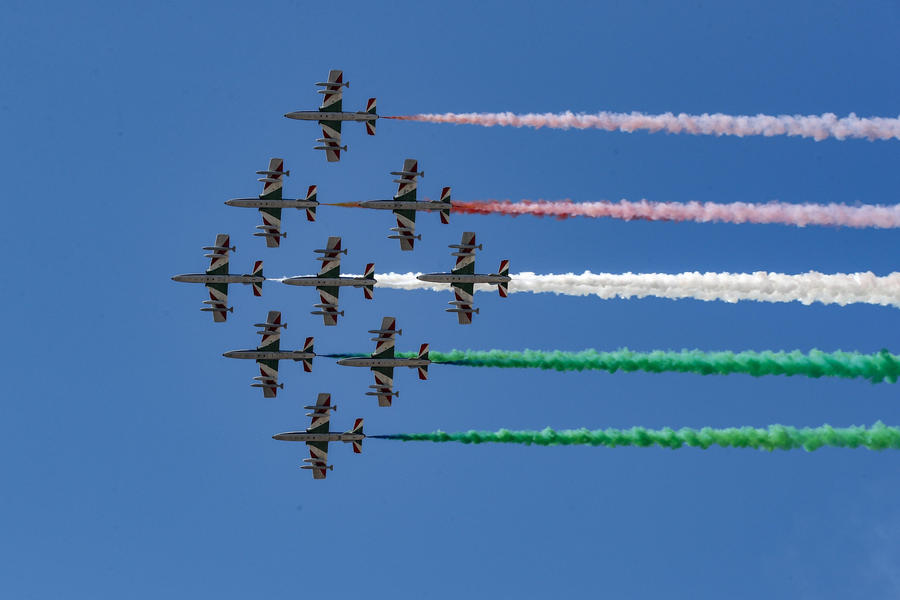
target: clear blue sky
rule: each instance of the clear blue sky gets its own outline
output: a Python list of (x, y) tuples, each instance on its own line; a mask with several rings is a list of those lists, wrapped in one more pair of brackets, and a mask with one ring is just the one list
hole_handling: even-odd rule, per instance
[(368, 440), (359, 456), (343, 445), (331, 448), (336, 470), (322, 483), (297, 468), (306, 448), (270, 439), (272, 433), (306, 427), (302, 406), (327, 390), (341, 408), (331, 422), (341, 429), (361, 415), (369, 433), (479, 428), (788, 425), (900, 423), (896, 386), (834, 380), (481, 370), (435, 365), (427, 383), (399, 371), (400, 398), (387, 410), (363, 395), (370, 375), (318, 359), (311, 375), (283, 364), (284, 392), (271, 401), (249, 386), (254, 366), (220, 357), (223, 351), (256, 345), (253, 323), (278, 308), (290, 324), (282, 343), (293, 348), (314, 334), (319, 352), (368, 351), (368, 330), (393, 314), (404, 331), (397, 347), (551, 349), (896, 349), (900, 312), (889, 308), (717, 303), (478, 294), (481, 314), (465, 329), (443, 311), (450, 294), (379, 290), (371, 303), (358, 292), (341, 295), (347, 318), (329, 330), (310, 314), (314, 292), (268, 282), (261, 299), (233, 286), (234, 315), (221, 326), (199, 311), (203, 288), (169, 281), (170, 275), (204, 269), (201, 247), (227, 231), (238, 249), (230, 264), (240, 272), (262, 257), (269, 276), (312, 273), (327, 235), (343, 235), (349, 272), (374, 259), (378, 271), (444, 270), (462, 230), (478, 232), (481, 271), (508, 257), (513, 271), (872, 271), (884, 275), (897, 268), (897, 231), (457, 216), (445, 227), (431, 214), (418, 222), (424, 238), (414, 253), (399, 253), (388, 213), (323, 207), (314, 225), (287, 213), (288, 240), (274, 251), (252, 236), (257, 212), (223, 206), (224, 199), (258, 194), (255, 172), (280, 155), (292, 173), (285, 192), (297, 196), (315, 182), (322, 202), (385, 198), (395, 190), (388, 173), (413, 156), (427, 173), (419, 190), (432, 198), (447, 184), (458, 199), (537, 198), (896, 203), (900, 143), (487, 129), (383, 121), (372, 139), (357, 125), (344, 128), (350, 152), (336, 165), (312, 150), (316, 126), (282, 118), (287, 111), (316, 107), (314, 83), (338, 67), (352, 83), (343, 100), (352, 111), (376, 95), (381, 114), (448, 111), (620, 111), (898, 115), (900, 9), (891, 2), (689, 3), (372, 3), (36, 3), (13, 0), (5, 4), (0, 32), (0, 165), (4, 199), (0, 252), (6, 264), (0, 434), (0, 596), (14, 598), (304, 597), (337, 590), (379, 598), (537, 597), (569, 594), (617, 597), (837, 598), (898, 595), (898, 454), (833, 450), (771, 454), (744, 450), (549, 448), (413, 444)]

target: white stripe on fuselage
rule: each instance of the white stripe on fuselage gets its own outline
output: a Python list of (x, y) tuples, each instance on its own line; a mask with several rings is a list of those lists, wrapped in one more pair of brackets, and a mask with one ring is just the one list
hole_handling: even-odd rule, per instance
[(414, 358), (396, 358), (384, 359), (357, 357), (355, 358), (347, 358), (338, 360), (337, 364), (345, 366), (360, 367), (411, 367), (426, 366), (431, 364), (431, 360)]
[(362, 112), (338, 112), (316, 111), (296, 111), (283, 115), (287, 118), (298, 120), (331, 121), (373, 121), (377, 119), (378, 115)]
[(260, 276), (231, 274), (227, 275), (192, 274), (173, 275), (172, 280), (180, 282), (199, 283), (241, 283), (245, 284), (256, 283), (263, 283), (266, 279)]
[(225, 201), (226, 205), (238, 207), (261, 208), (293, 208), (300, 209), (316, 207), (320, 204), (316, 201), (312, 201), (297, 199), (270, 200), (255, 198), (236, 198)]
[(485, 274), (473, 274), (469, 275), (463, 274), (439, 273), (424, 274), (418, 275), (415, 277), (422, 281), (437, 283), (505, 283), (511, 281), (509, 276)]
[(249, 350), (236, 350), (223, 353), (223, 356), (230, 358), (265, 360), (293, 360), (297, 361), (307, 359), (312, 359), (316, 357), (315, 353), (300, 351), (271, 351)]
[(366, 436), (358, 433), (320, 433), (298, 432), (285, 432), (274, 435), (273, 439), (284, 441), (311, 442), (321, 442), (325, 441), (330, 442), (350, 442), (363, 440)]
[(448, 202), (418, 201), (371, 200), (359, 202), (359, 206), (365, 208), (379, 209), (398, 210), (432, 211), (451, 210), (453, 205)]
[(331, 287), (329, 286), (350, 286), (357, 287), (372, 286), (376, 284), (376, 280), (368, 278), (339, 277), (337, 278), (327, 278), (312, 276), (297, 276), (282, 280), (283, 283), (291, 285), (302, 286)]

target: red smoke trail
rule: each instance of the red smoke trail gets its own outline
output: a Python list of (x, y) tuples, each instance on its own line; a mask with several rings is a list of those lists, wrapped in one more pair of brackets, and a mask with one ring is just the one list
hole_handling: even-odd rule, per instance
[(661, 131), (675, 134), (749, 136), (772, 136), (781, 135), (811, 138), (819, 141), (829, 138), (841, 140), (855, 138), (874, 140), (900, 139), (900, 118), (861, 118), (852, 113), (841, 119), (829, 112), (821, 115), (728, 115), (719, 113), (695, 115), (666, 113), (653, 115), (636, 112), (621, 113), (603, 111), (595, 114), (553, 113), (514, 114), (509, 112), (499, 113), (462, 113), (422, 114), (385, 117), (389, 119), (439, 123), (470, 124), (488, 127), (497, 126), (566, 129), (597, 129), (628, 132), (644, 130), (650, 133)]
[(900, 228), (900, 205), (874, 205), (852, 206), (841, 204), (793, 204), (774, 202), (763, 204), (737, 203), (663, 202), (652, 202), (645, 200), (634, 202), (623, 200), (616, 202), (607, 201), (575, 203), (568, 199), (559, 201), (535, 200), (523, 200), (518, 202), (493, 200), (472, 202), (453, 201), (453, 212), (468, 214), (489, 214), (550, 216), (562, 219), (578, 216), (596, 218), (606, 217), (628, 220), (716, 222), (729, 223), (783, 224), (802, 227), (807, 225), (836, 226), (860, 228)]

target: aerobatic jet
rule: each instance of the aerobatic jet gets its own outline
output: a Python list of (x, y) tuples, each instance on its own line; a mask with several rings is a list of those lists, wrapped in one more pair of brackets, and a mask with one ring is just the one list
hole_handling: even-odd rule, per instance
[(346, 432), (331, 432), (329, 427), (330, 417), (330, 411), (337, 410), (337, 406), (331, 404), (331, 395), (327, 393), (319, 393), (316, 404), (303, 408), (313, 411), (305, 414), (311, 418), (311, 425), (304, 431), (296, 431), (280, 433), (272, 436), (274, 440), (301, 442), (306, 442), (310, 452), (310, 458), (303, 459), (304, 464), (301, 469), (311, 470), (313, 475), (314, 479), (325, 479), (327, 470), (333, 470), (333, 465), (327, 464), (328, 442), (348, 442), (352, 443), (354, 453), (362, 453), (362, 440), (366, 437), (363, 431), (363, 418), (357, 418), (352, 429)]
[(419, 172), (416, 159), (405, 159), (403, 167), (403, 171), (390, 173), (400, 178), (392, 181), (399, 184), (398, 191), (392, 200), (374, 200), (358, 202), (358, 206), (366, 208), (392, 210), (397, 219), (397, 226), (390, 229), (397, 234), (387, 236), (391, 239), (399, 239), (402, 251), (411, 251), (414, 247), (414, 239), (421, 239), (421, 235), (415, 236), (415, 220), (417, 211), (439, 211), (442, 224), (449, 224), (449, 217), (452, 206), (450, 199), (451, 187), (443, 187), (439, 200), (429, 201), (417, 201), (417, 176), (424, 176), (424, 172)]
[(371, 300), (373, 296), (373, 287), (376, 282), (374, 278), (374, 263), (367, 263), (363, 277), (341, 277), (340, 272), (340, 253), (347, 254), (347, 249), (341, 249), (341, 237), (328, 237), (327, 248), (312, 251), (323, 255), (316, 258), (323, 262), (317, 276), (300, 276), (283, 279), (283, 283), (290, 285), (303, 286), (316, 286), (322, 303), (313, 305), (320, 310), (312, 311), (311, 314), (323, 316), (324, 325), (333, 326), (337, 324), (338, 315), (343, 315), (344, 311), (338, 311), (338, 298), (340, 288), (345, 286), (362, 287), (365, 298)]
[(213, 313), (214, 322), (222, 322), (226, 321), (227, 312), (233, 312), (233, 308), (227, 305), (228, 287), (229, 283), (251, 284), (254, 296), (262, 296), (262, 285), (265, 280), (263, 273), (263, 261), (255, 261), (252, 274), (228, 274), (229, 252), (237, 249), (233, 246), (229, 246), (230, 237), (226, 234), (217, 234), (214, 246), (203, 247), (202, 249), (210, 252), (203, 256), (210, 258), (209, 268), (202, 274), (183, 274), (174, 276), (170, 279), (178, 282), (203, 283), (208, 287), (210, 299), (202, 301), (206, 306), (200, 310)]
[(290, 175), (290, 171), (283, 170), (283, 158), (270, 158), (268, 170), (255, 172), (262, 177), (257, 180), (263, 183), (263, 189), (258, 198), (238, 198), (225, 201), (228, 206), (258, 208), (262, 216), (263, 224), (255, 227), (262, 231), (254, 232), (254, 236), (266, 238), (267, 247), (279, 247), (281, 238), (287, 237), (287, 233), (281, 231), (281, 214), (283, 208), (306, 209), (306, 216), (308, 221), (316, 221), (316, 208), (319, 204), (316, 199), (317, 193), (317, 186), (313, 185), (309, 186), (306, 199), (286, 199), (282, 197), (283, 178)]
[(287, 323), (281, 323), (281, 313), (277, 311), (269, 311), (266, 323), (257, 323), (253, 325), (262, 329), (256, 332), (262, 336), (260, 344), (255, 350), (250, 349), (229, 351), (222, 354), (227, 358), (254, 359), (259, 364), (260, 375), (253, 378), (256, 382), (250, 386), (261, 388), (265, 398), (276, 398), (277, 388), (284, 389), (284, 384), (278, 384), (278, 360), (287, 360), (302, 361), (305, 372), (312, 372), (312, 360), (316, 355), (313, 350), (314, 337), (307, 337), (302, 350), (293, 351), (289, 350), (280, 350), (280, 328), (287, 328)]
[(340, 160), (340, 154), (341, 150), (347, 151), (347, 146), (341, 146), (341, 126), (343, 121), (361, 121), (365, 123), (366, 131), (369, 135), (375, 135), (376, 120), (378, 116), (376, 112), (376, 98), (369, 98), (364, 111), (352, 112), (342, 112), (342, 87), (349, 87), (349, 81), (343, 81), (343, 74), (341, 70), (330, 70), (327, 82), (318, 82), (314, 85), (324, 88), (316, 91), (325, 96), (318, 111), (296, 111), (284, 114), (287, 118), (299, 120), (313, 120), (318, 121), (322, 129), (323, 137), (316, 140), (322, 145), (313, 148), (326, 151), (327, 162), (335, 162)]
[(457, 257), (451, 273), (433, 273), (417, 275), (417, 279), (428, 282), (441, 283), (449, 283), (452, 287), (455, 294), (455, 300), (448, 303), (454, 306), (445, 311), (457, 314), (459, 324), (470, 324), (474, 313), (479, 313), (479, 308), (473, 308), (474, 287), (476, 283), (497, 284), (500, 296), (504, 298), (508, 297), (509, 267), (509, 260), (501, 260), (498, 273), (490, 274), (475, 274), (475, 250), (481, 250), (483, 245), (475, 243), (476, 236), (474, 232), (463, 232), (460, 244), (452, 244), (447, 247), (457, 250), (450, 255)]
[(401, 335), (402, 331), (395, 328), (395, 317), (384, 317), (380, 329), (368, 331), (378, 335), (371, 340), (376, 342), (376, 348), (370, 357), (360, 357), (344, 358), (337, 361), (338, 365), (370, 368), (374, 374), (375, 384), (368, 387), (374, 391), (365, 392), (365, 395), (378, 396), (378, 406), (391, 406), (393, 396), (399, 396), (399, 392), (393, 391), (393, 372), (395, 367), (418, 368), (419, 379), (426, 380), (428, 367), (431, 362), (429, 358), (429, 347), (427, 343), (421, 345), (417, 358), (395, 358), (394, 348), (396, 335)]

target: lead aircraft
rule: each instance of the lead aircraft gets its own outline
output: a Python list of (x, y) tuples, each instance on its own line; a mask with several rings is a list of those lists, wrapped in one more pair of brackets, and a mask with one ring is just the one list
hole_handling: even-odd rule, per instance
[(210, 298), (202, 302), (206, 305), (201, 311), (213, 313), (214, 322), (226, 322), (227, 312), (233, 312), (233, 307), (227, 306), (228, 288), (229, 283), (251, 284), (254, 296), (262, 296), (262, 285), (265, 280), (263, 273), (263, 261), (255, 261), (252, 274), (232, 274), (228, 273), (229, 252), (237, 250), (234, 246), (229, 246), (230, 240), (229, 235), (220, 233), (216, 235), (215, 245), (201, 248), (210, 252), (203, 256), (210, 258), (210, 265), (204, 274), (183, 274), (174, 276), (170, 279), (180, 282), (204, 283), (208, 289)]
[(332, 236), (328, 238), (327, 247), (323, 249), (316, 249), (312, 252), (324, 255), (316, 258), (322, 262), (318, 276), (300, 276), (283, 279), (283, 283), (290, 285), (303, 286), (316, 286), (322, 303), (313, 305), (320, 310), (312, 311), (311, 314), (323, 316), (324, 325), (333, 326), (337, 324), (338, 315), (343, 315), (344, 311), (338, 311), (338, 300), (340, 288), (345, 286), (362, 287), (365, 298), (371, 300), (373, 296), (374, 285), (378, 282), (374, 279), (374, 263), (367, 263), (363, 277), (341, 277), (340, 272), (340, 253), (347, 254), (347, 249), (341, 249), (341, 237)]
[(457, 257), (451, 273), (434, 273), (417, 275), (417, 279), (428, 282), (441, 283), (449, 283), (455, 294), (455, 300), (448, 303), (454, 306), (445, 311), (457, 314), (459, 324), (471, 324), (472, 314), (480, 312), (478, 308), (473, 308), (474, 287), (476, 283), (497, 284), (500, 296), (504, 298), (508, 297), (509, 269), (509, 260), (501, 260), (498, 273), (490, 274), (478, 274), (474, 272), (475, 266), (475, 250), (482, 250), (482, 244), (475, 245), (476, 236), (475, 232), (463, 232), (460, 244), (452, 244), (447, 247), (457, 250), (450, 255)]
[(402, 171), (390, 173), (400, 178), (392, 181), (399, 184), (397, 194), (390, 200), (374, 200), (359, 202), (357, 206), (373, 209), (383, 209), (392, 210), (397, 219), (397, 226), (390, 229), (396, 233), (387, 237), (391, 239), (399, 239), (402, 251), (413, 251), (415, 238), (421, 240), (421, 235), (415, 235), (416, 211), (438, 211), (442, 224), (449, 224), (449, 217), (452, 206), (450, 198), (451, 187), (443, 187), (439, 200), (432, 201), (417, 201), (417, 176), (424, 176), (424, 171), (418, 171), (417, 159), (405, 159)]
[(313, 411), (305, 414), (311, 418), (311, 425), (304, 431), (296, 431), (280, 433), (272, 436), (276, 440), (286, 441), (305, 442), (309, 448), (310, 458), (303, 459), (304, 464), (301, 469), (311, 470), (313, 475), (314, 479), (325, 479), (327, 470), (333, 470), (333, 465), (327, 465), (328, 442), (347, 442), (352, 443), (354, 453), (362, 453), (362, 440), (366, 437), (363, 431), (363, 418), (357, 418), (352, 429), (343, 433), (331, 432), (329, 428), (330, 416), (330, 411), (337, 410), (337, 405), (331, 405), (331, 395), (327, 393), (319, 393), (316, 404), (303, 408)]
[(269, 311), (266, 323), (257, 323), (253, 326), (262, 328), (256, 332), (262, 336), (260, 344), (256, 349), (236, 350), (223, 353), (224, 357), (242, 359), (255, 359), (260, 369), (260, 375), (253, 378), (256, 382), (250, 386), (262, 388), (265, 399), (276, 397), (278, 387), (284, 389), (284, 384), (278, 384), (278, 364), (280, 360), (287, 360), (302, 361), (305, 372), (312, 372), (312, 360), (316, 355), (313, 348), (314, 337), (307, 337), (303, 349), (298, 351), (280, 350), (280, 328), (287, 328), (287, 323), (281, 323), (281, 311)]
[(328, 163), (340, 161), (340, 154), (341, 150), (347, 151), (347, 146), (341, 146), (341, 126), (343, 121), (361, 121), (365, 123), (366, 131), (369, 135), (375, 135), (375, 128), (377, 116), (376, 111), (376, 98), (369, 98), (364, 111), (352, 112), (342, 112), (342, 87), (349, 87), (349, 81), (343, 82), (343, 74), (341, 70), (330, 70), (327, 82), (318, 82), (314, 85), (324, 88), (316, 91), (324, 95), (323, 102), (318, 111), (296, 111), (284, 114), (287, 118), (299, 120), (317, 120), (322, 128), (323, 137), (316, 140), (322, 145), (313, 147), (318, 150), (325, 150)]
[(263, 177), (257, 180), (263, 183), (262, 193), (256, 198), (237, 198), (228, 200), (224, 203), (229, 206), (258, 208), (262, 217), (263, 224), (255, 227), (261, 231), (254, 232), (254, 236), (266, 238), (267, 247), (279, 247), (281, 238), (287, 237), (287, 233), (281, 231), (281, 214), (283, 208), (306, 209), (306, 216), (308, 221), (316, 221), (316, 209), (319, 203), (316, 199), (317, 195), (317, 185), (310, 185), (305, 199), (286, 199), (282, 197), (283, 183), (283, 177), (290, 176), (290, 171), (284, 171), (283, 158), (270, 158), (268, 169), (255, 172)]
[(376, 348), (370, 357), (356, 357), (340, 359), (337, 364), (345, 366), (370, 368), (374, 374), (375, 384), (368, 387), (373, 391), (366, 392), (365, 395), (378, 396), (378, 406), (391, 406), (393, 396), (399, 396), (399, 392), (393, 391), (393, 371), (395, 367), (418, 368), (418, 375), (421, 380), (428, 380), (428, 365), (432, 363), (429, 358), (429, 347), (427, 343), (421, 345), (417, 358), (396, 358), (394, 348), (396, 335), (402, 335), (402, 330), (395, 329), (396, 319), (392, 317), (384, 317), (380, 329), (367, 331), (378, 335), (371, 340), (376, 342)]

